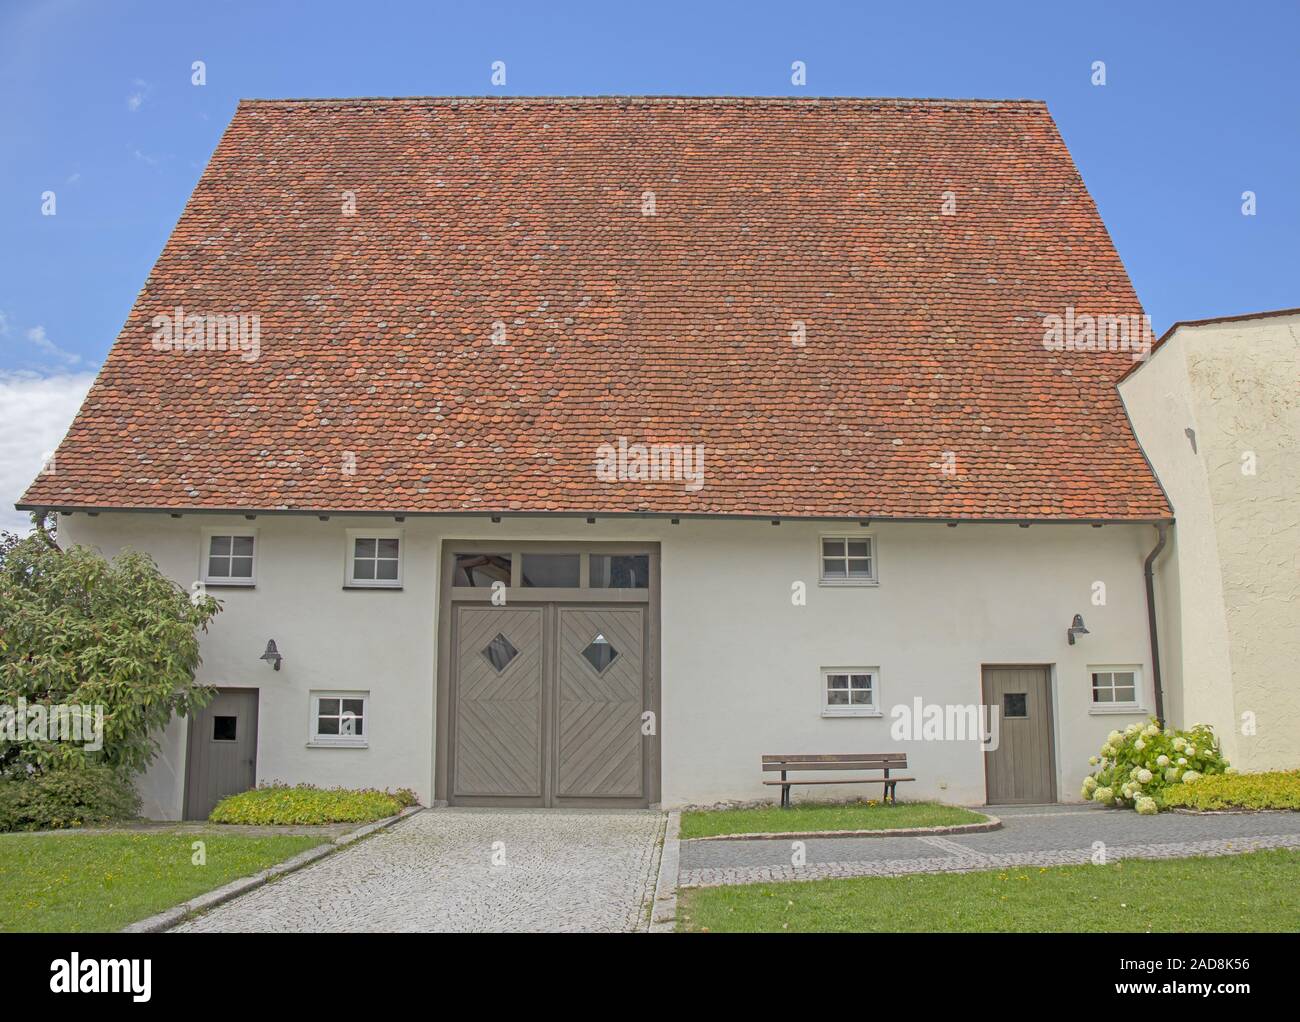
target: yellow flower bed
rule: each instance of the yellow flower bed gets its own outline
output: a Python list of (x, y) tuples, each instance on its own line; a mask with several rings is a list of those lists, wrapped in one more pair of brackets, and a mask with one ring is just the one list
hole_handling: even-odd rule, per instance
[(322, 789), (307, 785), (291, 786), (281, 784), (262, 787), (227, 797), (217, 804), (208, 819), (213, 823), (256, 825), (305, 825), (370, 822), (395, 815), (404, 808), (418, 803), (414, 794), (406, 790), (391, 792), (374, 790)]
[(1168, 789), (1164, 796), (1166, 806), (1199, 810), (1242, 809), (1277, 809), (1300, 810), (1300, 770), (1244, 774), (1205, 776), (1193, 785), (1181, 785)]

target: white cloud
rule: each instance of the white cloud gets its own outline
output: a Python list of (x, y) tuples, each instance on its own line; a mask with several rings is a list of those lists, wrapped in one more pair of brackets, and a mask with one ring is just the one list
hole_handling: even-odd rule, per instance
[(81, 357), (77, 354), (65, 351), (49, 339), (42, 325), (38, 325), (26, 331), (26, 339), (39, 349), (42, 353), (52, 357), (69, 366), (81, 363)]
[(58, 446), (94, 379), (94, 373), (83, 373), (43, 376), (27, 373), (0, 373), (0, 529), (26, 533), (30, 526), (28, 512), (17, 512), (12, 508), (41, 470), (47, 456)]
[(141, 79), (136, 79), (131, 83), (135, 88), (128, 96), (126, 102), (127, 107), (130, 112), (134, 113), (138, 111), (142, 105), (149, 90), (149, 84)]

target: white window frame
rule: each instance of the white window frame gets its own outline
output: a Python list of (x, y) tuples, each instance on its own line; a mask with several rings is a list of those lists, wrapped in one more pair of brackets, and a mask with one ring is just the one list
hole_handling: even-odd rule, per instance
[[(345, 530), (345, 566), (344, 584), (345, 588), (401, 589), (403, 585), (403, 563), (405, 555), (405, 544), (402, 529), (390, 529), (359, 528)], [(394, 580), (360, 579), (354, 578), (355, 564), (355, 539), (396, 539), (398, 543), (397, 578)]]
[[(1130, 715), (1146, 713), (1142, 708), (1142, 697), (1144, 686), (1142, 666), (1133, 664), (1113, 664), (1109, 665), (1089, 665), (1086, 670), (1090, 712), (1095, 715), (1114, 714), (1125, 714)], [(1130, 702), (1096, 702), (1095, 691), (1093, 684), (1093, 674), (1112, 674), (1118, 672), (1132, 672), (1134, 680), (1134, 699)], [(1112, 676), (1110, 688), (1114, 693), (1114, 680)]]
[[(209, 527), (201, 530), (200, 572), (199, 577), (205, 585), (237, 588), (241, 587), (250, 588), (255, 586), (258, 572), (258, 564), (261, 555), (258, 533), (255, 527), (236, 528), (230, 527)], [(211, 542), (212, 538), (226, 536), (253, 539), (252, 574), (248, 577), (213, 576), (209, 572)]]
[[(881, 680), (879, 667), (858, 667), (823, 667), (820, 672), (821, 686), (820, 704), (822, 717), (882, 717), (880, 692)], [(869, 675), (871, 679), (871, 702), (867, 704), (832, 705), (829, 701), (829, 680), (831, 675)], [(853, 691), (851, 677), (848, 691)]]
[[(863, 531), (858, 533), (842, 532), (831, 532), (820, 534), (817, 540), (817, 575), (820, 586), (838, 587), (875, 586), (879, 585), (879, 550), (875, 531)], [(869, 544), (871, 574), (867, 577), (862, 578), (836, 577), (827, 577), (824, 572), (825, 568), (823, 551), (826, 540), (859, 541), (866, 540)], [(847, 545), (845, 560), (847, 572)]]
[[(309, 694), (309, 708), (308, 747), (367, 748), (371, 737), (372, 725), (369, 709), (370, 692), (361, 690), (312, 690)], [(317, 731), (320, 714), (319, 709), (319, 700), (331, 698), (344, 699), (361, 699), (363, 704), (361, 718), (363, 722), (363, 734), (359, 736), (352, 736), (321, 734)]]

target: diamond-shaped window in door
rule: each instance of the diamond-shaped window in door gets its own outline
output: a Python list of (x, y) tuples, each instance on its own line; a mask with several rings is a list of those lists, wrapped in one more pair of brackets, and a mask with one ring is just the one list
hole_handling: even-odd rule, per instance
[(602, 634), (598, 634), (581, 653), (598, 673), (602, 673), (620, 655)]
[(518, 651), (503, 634), (498, 633), (481, 652), (484, 657), (491, 663), (498, 673), (502, 672), (514, 658), (518, 655)]

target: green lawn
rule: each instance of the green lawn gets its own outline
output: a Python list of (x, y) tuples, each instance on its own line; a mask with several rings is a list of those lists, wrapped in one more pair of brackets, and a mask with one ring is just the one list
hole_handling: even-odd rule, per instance
[[(112, 931), (187, 900), (237, 878), (254, 873), (324, 842), (319, 836), (250, 837), (235, 835), (157, 831), (94, 834), (0, 835), (0, 932), (56, 931), (61, 932)], [(194, 841), (206, 843), (206, 865), (192, 865)]]
[(985, 822), (985, 816), (957, 807), (925, 802), (888, 804), (856, 802), (852, 803), (818, 803), (798, 804), (786, 810), (774, 805), (757, 808), (682, 812), (680, 838), (685, 839), (730, 834), (759, 833), (780, 833), (846, 830), (875, 830), (953, 825)]
[(1276, 850), (1214, 858), (1129, 861), (1106, 866), (1032, 867), (967, 874), (942, 874), (889, 878), (872, 877), (682, 890), (678, 908), (678, 929), (693, 932), (1121, 932), (1293, 932), (1300, 928), (1300, 850)]

